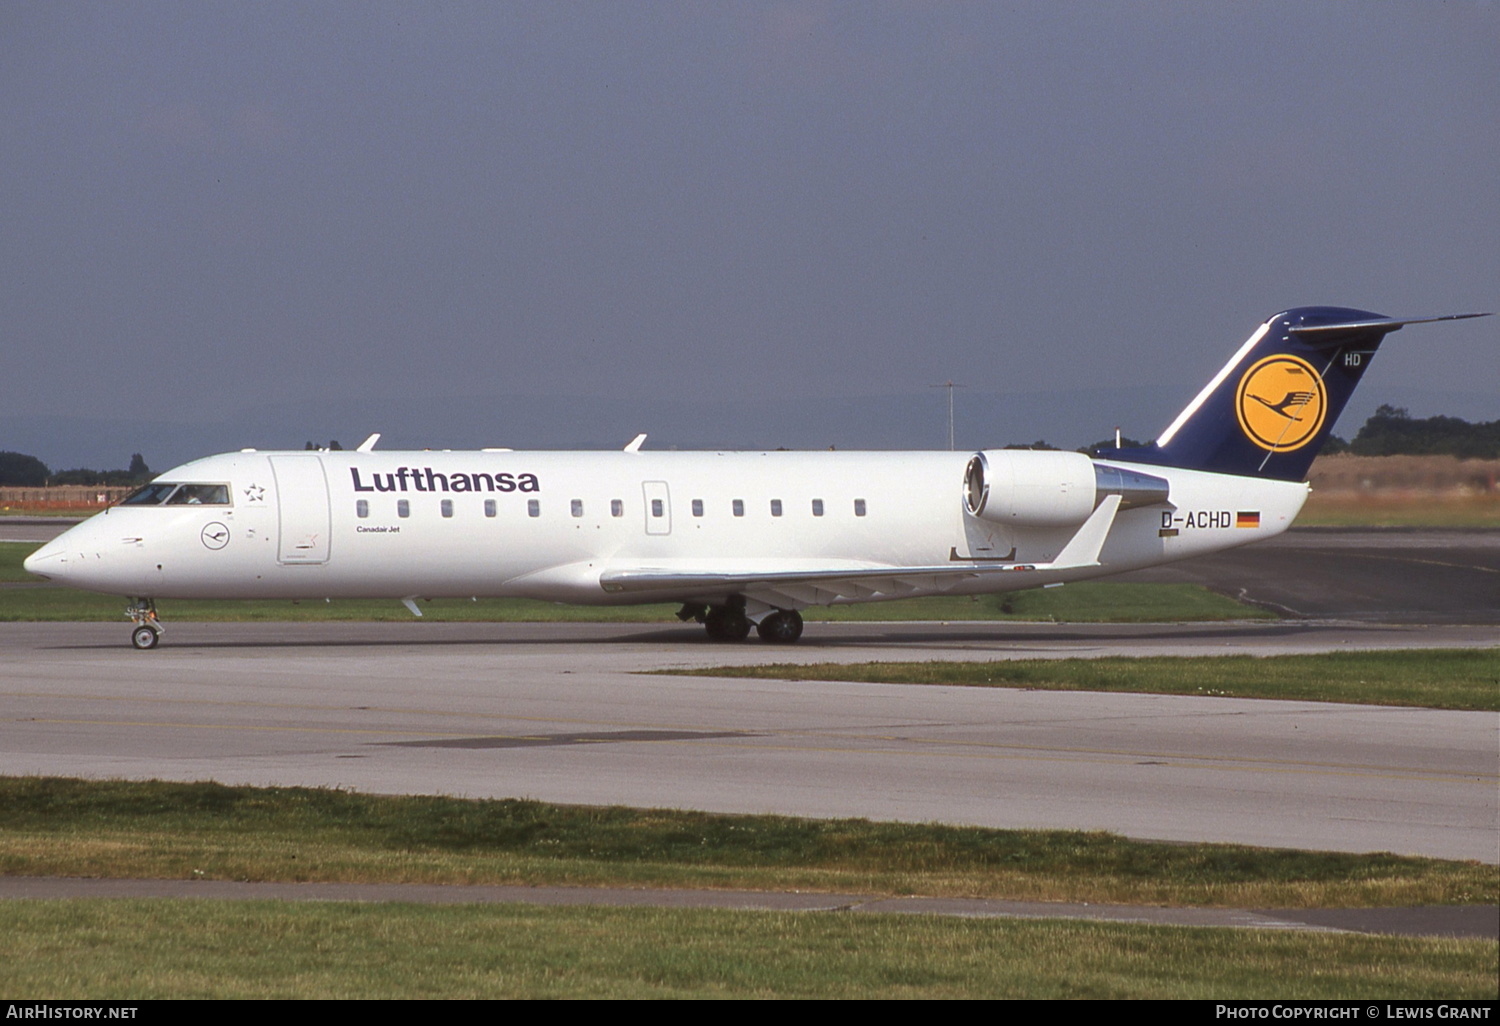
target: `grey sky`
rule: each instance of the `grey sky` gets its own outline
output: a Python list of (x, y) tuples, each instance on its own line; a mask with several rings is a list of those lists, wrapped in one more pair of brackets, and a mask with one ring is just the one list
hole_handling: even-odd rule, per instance
[[(1113, 422), (1146, 436), (1158, 431), (1266, 314), (1321, 302), (1412, 316), (1500, 307), (1500, 7), (1493, 3), (205, 3), (9, 3), (0, 11), (0, 416), (20, 437), (52, 417), (180, 423), (170, 458), (201, 455), (190, 426), (212, 422), (249, 444), (289, 444), (383, 428), (413, 445), (568, 443), (569, 397), (605, 397), (650, 432), (658, 404), (736, 411), (704, 432), (705, 444), (769, 444), (753, 426), (757, 402), (775, 419), (798, 400), (886, 397), (900, 428), (879, 444), (944, 446), (935, 382), (961, 380), (960, 404), (995, 401), (991, 393), (1047, 394), (1060, 422), (967, 418), (960, 447), (1048, 437), (1071, 446), (1104, 436)], [(1464, 408), (1412, 410), (1500, 418), (1500, 319), (1407, 330), (1389, 339), (1360, 399), (1430, 393)], [(120, 436), (91, 456), (65, 447), (44, 460), (116, 465), (150, 443)], [(813, 403), (786, 444), (848, 443)], [(543, 411), (559, 424), (475, 424), (488, 406)], [(269, 409), (288, 436), (264, 438)]]

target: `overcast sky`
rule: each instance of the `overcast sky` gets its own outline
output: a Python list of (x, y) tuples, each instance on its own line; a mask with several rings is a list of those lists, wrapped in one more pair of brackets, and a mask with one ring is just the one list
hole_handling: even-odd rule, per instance
[[(1490, 3), (936, 3), (892, 2), (80, 3), (7, 0), (0, 20), (0, 416), (237, 423), (265, 410), (354, 410), (377, 431), (403, 402), (435, 411), (422, 445), (471, 444), (441, 411), (587, 396), (627, 404), (650, 431), (652, 403), (747, 404), (905, 395), (937, 401), (932, 383), (962, 381), (959, 403), (992, 393), (1058, 393), (1062, 413), (1088, 423), (1066, 445), (1102, 437), (1107, 390), (1161, 397), (1159, 417), (1134, 428), (1154, 435), (1268, 314), (1321, 302), (1409, 316), (1500, 309), (1500, 4)], [(1407, 329), (1389, 339), (1364, 389), (1420, 388), (1500, 418), (1500, 319)], [(333, 433), (304, 412), (288, 416), (286, 445)], [(946, 422), (915, 438), (911, 448), (946, 445)], [(532, 444), (570, 437), (538, 423)]]

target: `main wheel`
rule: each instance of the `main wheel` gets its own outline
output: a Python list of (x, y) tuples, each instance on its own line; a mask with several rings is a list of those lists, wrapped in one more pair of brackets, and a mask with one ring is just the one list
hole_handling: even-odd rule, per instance
[(803, 632), (803, 619), (797, 610), (779, 610), (764, 617), (757, 626), (759, 637), (766, 642), (776, 644), (792, 644), (799, 640)]
[(133, 646), (139, 650), (149, 650), (155, 648), (159, 642), (160, 632), (153, 627), (146, 625), (140, 625), (133, 629), (131, 639)]
[(714, 605), (709, 611), (704, 621), (705, 628), (709, 639), (717, 641), (740, 641), (747, 637), (750, 631), (752, 624), (741, 610)]

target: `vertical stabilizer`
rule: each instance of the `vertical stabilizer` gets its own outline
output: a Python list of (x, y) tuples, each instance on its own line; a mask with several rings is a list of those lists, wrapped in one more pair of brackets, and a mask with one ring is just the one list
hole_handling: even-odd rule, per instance
[(1334, 307), (1303, 307), (1286, 311), (1268, 319), (1155, 441), (1146, 447), (1100, 450), (1103, 458), (1301, 482), (1385, 336), (1407, 324), (1478, 317), (1486, 314), (1464, 314), (1439, 317), (1393, 319), (1364, 311)]

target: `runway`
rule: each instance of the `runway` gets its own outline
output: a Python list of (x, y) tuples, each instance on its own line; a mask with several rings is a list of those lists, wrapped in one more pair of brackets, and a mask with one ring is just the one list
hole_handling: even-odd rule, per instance
[(1355, 851), (1375, 850), (1499, 862), (1500, 719), (1497, 715), (1289, 702), (663, 676), (651, 670), (792, 658), (796, 661), (1298, 651), (1496, 644), (1491, 628), (1301, 622), (1212, 625), (815, 624), (795, 649), (708, 645), (697, 628), (591, 624), (172, 624), (160, 650), (143, 654), (127, 648), (125, 624), (3, 624), (0, 634), (0, 772), (350, 787), (375, 792), (534, 797), (554, 801), (1026, 827), (1105, 829), (1133, 837)]

